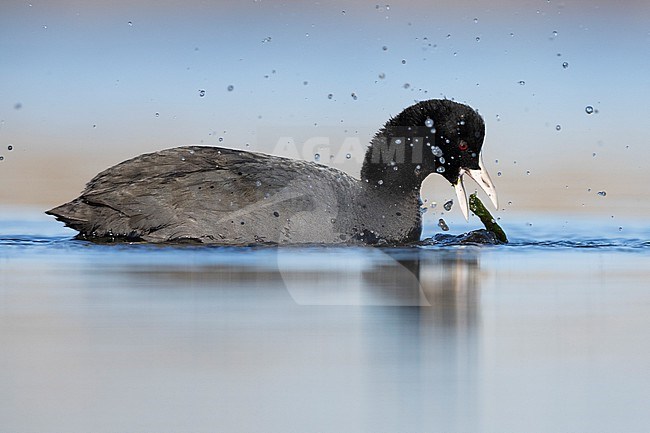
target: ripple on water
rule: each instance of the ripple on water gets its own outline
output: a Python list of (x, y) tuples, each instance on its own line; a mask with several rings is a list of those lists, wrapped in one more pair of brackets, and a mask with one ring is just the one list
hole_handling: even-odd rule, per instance
[[(650, 250), (650, 241), (641, 239), (615, 238), (571, 239), (545, 239), (539, 240), (520, 238), (512, 238), (508, 244), (500, 243), (491, 232), (482, 229), (456, 235), (439, 233), (431, 237), (425, 238), (419, 242), (403, 246), (406, 248), (413, 248), (450, 247), (468, 245), (503, 245), (511, 248), (544, 250), (573, 249), (605, 250), (614, 251), (635, 251)], [(94, 247), (102, 249), (106, 248), (113, 252), (124, 249), (133, 251), (153, 248), (159, 251), (178, 249), (219, 249), (230, 251), (252, 250), (264, 248), (264, 245), (256, 246), (225, 247), (210, 245), (194, 244), (190, 245), (178, 244), (151, 244), (126, 242), (98, 243), (61, 236), (48, 237), (44, 236), (12, 235), (10, 236), (0, 236), (0, 247), (25, 249), (32, 248), (46, 249), (53, 252), (62, 248), (72, 249)], [(333, 247), (325, 245), (309, 245), (304, 248), (316, 249)], [(276, 248), (277, 244), (269, 247)]]
[[(510, 241), (508, 245), (501, 245), (484, 230), (475, 230), (458, 234), (459, 226), (451, 227), (453, 231), (441, 233), (439, 227), (432, 223), (424, 227), (422, 241), (398, 248), (413, 249), (455, 248), (470, 245), (484, 246), (491, 250), (495, 245), (512, 251), (515, 249), (523, 251), (532, 250), (538, 251), (579, 250), (644, 253), (650, 251), (650, 231), (644, 227), (627, 224), (622, 232), (619, 226), (620, 222), (613, 227), (606, 225), (590, 224), (584, 221), (575, 222), (511, 223), (504, 226)], [(212, 245), (208, 248), (200, 244), (187, 245), (135, 244), (124, 242), (101, 244), (74, 239), (75, 232), (60, 227), (57, 223), (45, 218), (39, 219), (33, 218), (5, 219), (0, 226), (4, 233), (0, 231), (0, 254), (12, 251), (21, 251), (21, 256), (33, 253), (46, 254), (76, 253), (87, 254), (90, 250), (94, 253), (108, 254), (115, 258), (127, 251), (131, 254), (147, 256), (149, 260), (154, 255), (174, 256), (181, 251), (186, 255), (191, 250), (200, 255), (219, 255), (222, 260), (234, 260), (242, 253), (268, 248), (264, 246), (225, 247)], [(320, 250), (327, 246), (328, 251), (337, 246), (310, 245), (296, 247)], [(599, 237), (590, 236), (598, 232)]]
[(33, 246), (44, 246), (51, 245), (63, 242), (67, 242), (72, 241), (67, 237), (60, 237), (52, 238), (42, 237), (23, 236), (17, 235), (19, 236), (14, 236), (0, 237), (0, 246), (24, 247)]
[(569, 240), (515, 240), (509, 245), (516, 247), (556, 250), (557, 249), (588, 249), (597, 250), (620, 251), (627, 251), (650, 250), (650, 241), (646, 241), (638, 239), (620, 239), (591, 239)]

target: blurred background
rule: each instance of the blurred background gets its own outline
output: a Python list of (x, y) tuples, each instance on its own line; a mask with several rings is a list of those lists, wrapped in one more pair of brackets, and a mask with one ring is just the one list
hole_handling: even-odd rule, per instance
[[(124, 1), (100, 2), (67, 0), (35, 1), (4, 0), (0, 5), (0, 206), (45, 209), (76, 197), (86, 182), (99, 171), (137, 154), (188, 144), (223, 146), (314, 160), (358, 175), (366, 144), (383, 122), (418, 100), (443, 97), (470, 104), (485, 117), (487, 133), (483, 156), (499, 191), (501, 219), (526, 214), (531, 221), (549, 216), (577, 220), (588, 216), (614, 226), (649, 213), (647, 168), (650, 155), (646, 130), (650, 90), (650, 3), (644, 0), (619, 2), (538, 0), (534, 1), (404, 1), (392, 3), (327, 1)], [(422, 193), (429, 206), (438, 203), (424, 217), (436, 222), (445, 201), (455, 196), (441, 176), (427, 180)], [(444, 218), (463, 220), (457, 208)]]
[[(134, 0), (0, 0), (0, 430), (15, 432), (213, 431), (324, 432), (432, 431), (459, 432), (647, 432), (650, 354), (649, 200), (650, 2), (589, 0), (402, 1), (398, 2)], [(366, 144), (387, 119), (418, 100), (452, 97), (479, 110), (487, 124), (483, 158), (499, 191), (501, 221), (512, 242), (511, 247), (475, 248), (196, 248), (191, 246), (105, 245), (69, 241), (63, 226), (42, 211), (76, 197), (96, 172), (139, 154), (181, 145), (200, 144), (265, 152), (324, 163), (358, 176)], [(422, 189), (427, 207), (424, 236), (431, 236), (442, 213), (453, 233), (479, 228), (476, 217), (466, 224), (457, 206), (445, 213), (443, 203), (456, 195), (442, 176), (431, 176)]]

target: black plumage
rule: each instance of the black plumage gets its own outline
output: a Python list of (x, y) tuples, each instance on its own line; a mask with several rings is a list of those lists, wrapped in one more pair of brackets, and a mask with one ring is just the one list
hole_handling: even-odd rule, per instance
[[(356, 179), (341, 171), (320, 164), (251, 152), (206, 146), (185, 146), (142, 155), (116, 165), (100, 173), (88, 183), (79, 197), (46, 212), (79, 232), (81, 237), (93, 240), (116, 239), (153, 242), (172, 242), (193, 241), (211, 244), (242, 245), (260, 243), (405, 243), (419, 240), (422, 228), (419, 191), (422, 181), (432, 173), (442, 174), (451, 184), (462, 187), (462, 173), (480, 170), (480, 153), (484, 136), (483, 119), (468, 106), (447, 100), (430, 100), (415, 104), (387, 122), (372, 139), (361, 170), (361, 179)], [(496, 197), (490, 183), (490, 193)]]

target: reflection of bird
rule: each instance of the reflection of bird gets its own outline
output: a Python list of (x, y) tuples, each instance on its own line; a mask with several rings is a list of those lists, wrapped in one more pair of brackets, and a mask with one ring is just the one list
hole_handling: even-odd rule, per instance
[(196, 146), (180, 147), (142, 155), (107, 169), (91, 180), (78, 198), (46, 212), (79, 232), (82, 238), (98, 240), (117, 239), (159, 242), (185, 240), (217, 244), (288, 243), (403, 243), (418, 240), (422, 230), (419, 191), (422, 182), (429, 174), (439, 173), (455, 186), (463, 212), (467, 218), (467, 205), (462, 178), (466, 173), (481, 186), (496, 204), (496, 192), (481, 162), (480, 155), (485, 129), (483, 119), (468, 106), (447, 100), (428, 100), (411, 106), (387, 122), (373, 138), (365, 156), (360, 181), (338, 170), (315, 163), (223, 148)]

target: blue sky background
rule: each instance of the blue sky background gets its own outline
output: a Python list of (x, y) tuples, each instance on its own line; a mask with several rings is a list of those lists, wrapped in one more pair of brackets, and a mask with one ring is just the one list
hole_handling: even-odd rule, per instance
[[(470, 104), (484, 115), (488, 131), (483, 155), (499, 190), (503, 212), (550, 213), (561, 216), (585, 213), (604, 216), (637, 217), (650, 211), (647, 188), (650, 154), (646, 120), (650, 111), (650, 5), (646, 2), (558, 1), (446, 2), (319, 2), (265, 1), (227, 2), (189, 1), (91, 2), (54, 0), (49, 2), (3, 1), (0, 7), (0, 156), (0, 204), (35, 204), (47, 207), (74, 198), (95, 172), (140, 153), (185, 144), (216, 145), (297, 156), (279, 144), (280, 137), (294, 137), (298, 156), (312, 160), (314, 152), (337, 155), (346, 136), (364, 145), (385, 120), (417, 100), (446, 97)], [(439, 178), (426, 183), (424, 197), (440, 202), (453, 197), (453, 191)], [(363, 151), (356, 145), (350, 159), (320, 159), (357, 176)], [(591, 106), (597, 111), (589, 116), (584, 107)]]

